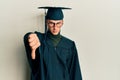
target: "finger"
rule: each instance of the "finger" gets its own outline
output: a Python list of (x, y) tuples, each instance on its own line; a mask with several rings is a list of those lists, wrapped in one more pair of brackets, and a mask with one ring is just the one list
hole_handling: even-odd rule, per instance
[(40, 42), (37, 36), (36, 37), (33, 41), (31, 39), (32, 42), (29, 43), (30, 46), (33, 46), (37, 44), (38, 42), (40, 45)]
[(33, 42), (35, 39), (35, 37), (32, 37), (28, 39), (28, 42)]
[(37, 34), (31, 33), (28, 37), (29, 41), (30, 40), (36, 37), (34, 36)]
[(35, 50), (42, 44), (38, 43), (30, 48), (33, 50)]
[(37, 44), (37, 40), (35, 40), (29, 43), (29, 44), (31, 47), (36, 45)]
[(36, 34), (32, 33), (27, 37), (29, 38), (34, 37), (34, 35)]
[(36, 56), (35, 51), (36, 50), (32, 50), (31, 55), (32, 59), (35, 59)]

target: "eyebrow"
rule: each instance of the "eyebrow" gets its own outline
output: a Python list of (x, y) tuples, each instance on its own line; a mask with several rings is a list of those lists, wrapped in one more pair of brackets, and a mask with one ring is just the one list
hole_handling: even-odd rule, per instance
[(50, 23), (63, 23), (60, 21), (56, 22), (50, 21), (47, 22)]

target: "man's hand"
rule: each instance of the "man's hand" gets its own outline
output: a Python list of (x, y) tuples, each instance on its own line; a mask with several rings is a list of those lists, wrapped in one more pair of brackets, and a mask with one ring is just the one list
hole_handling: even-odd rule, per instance
[(31, 48), (31, 55), (32, 59), (35, 59), (36, 55), (35, 52), (36, 50), (41, 44), (36, 34), (35, 33), (31, 33), (28, 38), (29, 45)]

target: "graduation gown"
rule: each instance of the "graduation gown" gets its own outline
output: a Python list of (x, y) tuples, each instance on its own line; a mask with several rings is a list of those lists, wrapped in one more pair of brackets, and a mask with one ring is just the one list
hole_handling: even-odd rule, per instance
[(78, 56), (78, 55), (74, 41), (71, 40), (63, 36), (62, 37), (60, 41), (56, 47), (54, 47), (52, 42), (49, 37), (47, 37), (48, 35), (43, 34), (39, 32), (35, 32), (37, 35), (41, 43), (41, 45), (38, 49), (37, 47), (36, 54), (36, 59), (34, 60), (32, 60), (31, 55), (31, 51), (30, 47), (28, 43), (28, 37), (30, 33), (27, 33), (24, 37), (24, 42), (27, 56), (29, 64), (30, 64), (31, 74), (31, 80), (82, 80), (82, 77), (79, 63)]

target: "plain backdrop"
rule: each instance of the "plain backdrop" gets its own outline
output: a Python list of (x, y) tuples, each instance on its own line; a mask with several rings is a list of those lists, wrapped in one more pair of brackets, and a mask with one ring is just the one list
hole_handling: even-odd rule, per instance
[(0, 0), (0, 80), (30, 80), (30, 74), (29, 65), (26, 57), (25, 50), (23, 42), (23, 37), (27, 32), (31, 32), (38, 31), (44, 32), (44, 10), (40, 10), (36, 7), (43, 6), (61, 6), (70, 7), (73, 9), (71, 10), (64, 10), (64, 25), (62, 28), (61, 34), (62, 34), (75, 41), (77, 46), (80, 64), (83, 78), (83, 80), (120, 80), (120, 0)]

